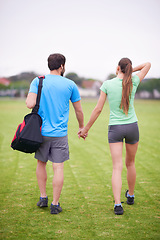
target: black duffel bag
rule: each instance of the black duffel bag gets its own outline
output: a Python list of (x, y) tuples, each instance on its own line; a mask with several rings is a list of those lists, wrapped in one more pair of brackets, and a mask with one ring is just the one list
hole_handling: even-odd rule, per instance
[(18, 125), (18, 127), (16, 131), (13, 139), (11, 143), (11, 147), (15, 150), (16, 150), (27, 153), (32, 153), (36, 151), (40, 146), (43, 141), (41, 133), (42, 120), (39, 114), (38, 113), (40, 99), (42, 87), (44, 76), (39, 78), (38, 92), (37, 97), (36, 104), (31, 113), (26, 115), (22, 123)]

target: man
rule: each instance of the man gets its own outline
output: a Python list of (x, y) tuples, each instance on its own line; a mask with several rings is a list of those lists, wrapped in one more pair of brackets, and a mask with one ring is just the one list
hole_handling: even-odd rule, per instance
[[(46, 192), (46, 183), (47, 179), (46, 164), (49, 159), (52, 162), (54, 174), (53, 181), (53, 200), (50, 207), (51, 214), (57, 214), (61, 212), (62, 208), (60, 207), (59, 200), (61, 192), (63, 185), (64, 177), (63, 173), (64, 161), (69, 160), (69, 153), (67, 131), (68, 127), (67, 123), (69, 118), (69, 100), (72, 102), (79, 125), (79, 131), (84, 127), (84, 120), (83, 113), (81, 105), (81, 100), (79, 92), (77, 87), (75, 83), (67, 78), (63, 77), (65, 70), (65, 62), (66, 60), (64, 56), (60, 54), (51, 54), (48, 58), (48, 66), (50, 70), (50, 74), (46, 75), (43, 81), (43, 85), (42, 90), (39, 110), (38, 112), (41, 117), (43, 121), (42, 128), (43, 143), (42, 144), (35, 154), (35, 158), (37, 159), (37, 165), (36, 174), (41, 196), (37, 206), (42, 207), (48, 207), (48, 198)], [(26, 102), (27, 107), (31, 109), (35, 106), (37, 94), (39, 79), (35, 78), (31, 83), (29, 92), (27, 97)]]

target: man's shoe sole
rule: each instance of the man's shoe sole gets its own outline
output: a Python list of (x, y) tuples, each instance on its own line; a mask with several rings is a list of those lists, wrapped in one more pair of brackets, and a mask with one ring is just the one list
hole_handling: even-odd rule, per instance
[(113, 212), (117, 215), (123, 215), (124, 212)]
[[(39, 206), (40, 208), (44, 207), (48, 207), (48, 205), (41, 205)], [(37, 206), (38, 206), (38, 205), (37, 204)]]

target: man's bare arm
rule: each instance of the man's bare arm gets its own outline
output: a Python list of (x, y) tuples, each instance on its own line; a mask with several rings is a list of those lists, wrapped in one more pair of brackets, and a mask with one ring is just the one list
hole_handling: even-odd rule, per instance
[(29, 109), (33, 109), (36, 104), (37, 94), (35, 93), (29, 93), (26, 99), (26, 104)]
[(84, 127), (84, 119), (81, 103), (81, 101), (76, 101), (78, 102), (74, 102), (72, 103), (74, 108), (77, 120), (78, 120), (79, 126), (80, 129)]

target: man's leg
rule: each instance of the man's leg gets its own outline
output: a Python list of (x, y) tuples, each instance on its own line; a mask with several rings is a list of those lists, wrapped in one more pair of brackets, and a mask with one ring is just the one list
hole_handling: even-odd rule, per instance
[(37, 166), (36, 173), (38, 184), (40, 191), (41, 197), (44, 198), (47, 196), (46, 193), (46, 188), (47, 176), (46, 167), (46, 163), (43, 162), (39, 160), (37, 160)]
[(64, 163), (53, 163), (53, 169), (54, 173), (53, 182), (53, 200), (52, 204), (54, 205), (58, 205), (59, 200), (61, 192), (63, 186), (64, 178), (63, 170), (64, 166)]

